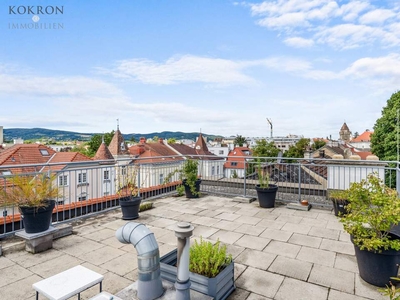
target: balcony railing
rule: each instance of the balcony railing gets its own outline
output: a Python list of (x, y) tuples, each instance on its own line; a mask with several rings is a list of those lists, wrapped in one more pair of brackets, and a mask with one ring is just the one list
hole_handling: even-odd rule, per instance
[[(315, 206), (332, 207), (329, 197), (329, 191), (347, 189), (352, 182), (358, 182), (370, 173), (374, 172), (385, 181), (387, 185), (398, 190), (400, 186), (397, 182), (400, 177), (395, 175), (399, 172), (398, 162), (367, 161), (319, 159), (270, 158), (262, 158), (260, 162), (251, 157), (234, 157), (194, 156), (189, 158), (199, 160), (198, 176), (202, 178), (201, 192), (232, 196), (256, 197), (255, 186), (258, 182), (257, 171), (260, 167), (265, 174), (269, 174), (271, 183), (276, 183), (279, 187), (276, 201), (287, 202), (299, 201), (305, 199)], [(180, 182), (178, 175), (174, 175), (169, 182), (165, 182), (165, 178), (174, 170), (180, 167), (187, 157), (175, 156), (165, 156), (148, 158), (144, 160), (133, 158), (114, 161), (90, 161), (69, 163), (18, 165), (0, 166), (0, 183), (2, 188), (12, 189), (12, 179), (15, 174), (22, 176), (34, 176), (41, 173), (56, 174), (54, 186), (58, 186), (60, 193), (56, 206), (53, 212), (53, 223), (61, 223), (119, 208), (119, 198), (125, 196), (126, 186), (136, 186), (140, 195), (143, 199), (151, 200), (175, 191), (176, 187)], [(0, 238), (10, 235), (23, 227), (22, 221), (17, 207), (1, 207), (0, 212)]]

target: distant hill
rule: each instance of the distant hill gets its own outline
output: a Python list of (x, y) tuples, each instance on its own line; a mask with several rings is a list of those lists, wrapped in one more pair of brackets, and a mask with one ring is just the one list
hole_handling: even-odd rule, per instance
[[(44, 128), (33, 128), (29, 129), (23, 128), (11, 128), (7, 129), (4, 129), (4, 141), (11, 141), (14, 139), (21, 138), (24, 140), (29, 140), (52, 139), (55, 141), (71, 141), (75, 140), (84, 141), (90, 140), (90, 139), (95, 133), (82, 133), (67, 131), (46, 129)], [(127, 134), (123, 134), (125, 140), (129, 141), (133, 136), (137, 142), (141, 138), (139, 137), (152, 138), (155, 136), (165, 139), (173, 138), (180, 139), (190, 139), (194, 140), (198, 137), (199, 133), (195, 132), (188, 133), (182, 132), (178, 132), (164, 131), (162, 132), (156, 132), (145, 134), (133, 133)], [(222, 136), (206, 134), (202, 134), (209, 139), (213, 139), (217, 137), (222, 137)]]

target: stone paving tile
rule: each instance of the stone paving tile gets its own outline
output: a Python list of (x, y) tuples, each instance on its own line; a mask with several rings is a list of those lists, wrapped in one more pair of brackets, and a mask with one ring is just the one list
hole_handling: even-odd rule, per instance
[(32, 287), (33, 284), (44, 279), (35, 274), (30, 276), (14, 282), (2, 287), (1, 288), (0, 296), (2, 300), (15, 300), (26, 299), (34, 297), (36, 293)]
[(215, 210), (218, 212), (223, 213), (227, 213), (231, 214), (238, 211), (239, 209), (240, 211), (240, 208), (229, 206), (222, 206)]
[(80, 264), (84, 262), (84, 261), (73, 256), (67, 254), (63, 254), (63, 255), (44, 262), (27, 269), (44, 278), (46, 278), (54, 275)]
[(260, 212), (260, 210), (253, 216), (258, 217), (264, 220), (274, 220), (279, 216), (276, 214), (271, 214), (269, 210), (261, 210)]
[(345, 271), (333, 268), (315, 264), (311, 272), (308, 282), (309, 282), (324, 286), (338, 290), (344, 292), (351, 294), (354, 294), (354, 288), (355, 290), (354, 282), (354, 278), (355, 274), (352, 272)]
[(121, 243), (115, 236), (113, 236), (107, 239), (100, 241), (101, 244), (104, 245), (110, 246), (114, 248), (119, 249), (125, 246), (126, 244)]
[(332, 229), (341, 231), (345, 230), (343, 229), (343, 225), (337, 220), (331, 220), (330, 222), (329, 220), (326, 227), (329, 229)]
[(133, 271), (133, 270), (137, 269), (138, 266), (137, 261), (137, 256), (135, 256), (129, 253), (126, 253), (113, 259), (105, 263), (100, 265), (101, 268), (105, 269), (114, 273), (118, 275), (123, 276), (128, 273)]
[(231, 254), (233, 259), (235, 259), (241, 253), (245, 250), (245, 247), (238, 246), (229, 244), (225, 244), (227, 248), (226, 249), (228, 254)]
[(294, 215), (296, 211), (297, 210), (288, 209), (285, 204), (281, 206), (277, 206), (273, 209), (269, 211), (271, 211), (271, 214), (275, 214), (279, 216), (283, 215), (290, 216)]
[(242, 289), (238, 288), (237, 287), (233, 293), (226, 299), (229, 300), (239, 300), (248, 299), (248, 297), (250, 293), (249, 291), (246, 291)]
[(319, 214), (320, 213), (316, 212), (312, 211), (313, 210), (307, 211), (295, 210), (294, 214), (292, 215), (296, 216), (303, 217), (307, 219), (316, 219)]
[(339, 241), (346, 242), (350, 242), (351, 244), (350, 236), (351, 235), (344, 231), (341, 231), (339, 237)]
[(198, 218), (198, 215), (188, 214), (182, 214), (180, 215), (173, 218), (173, 219), (177, 221), (178, 222), (185, 222), (192, 223), (193, 221), (194, 220)]
[(324, 228), (316, 227), (312, 227), (308, 235), (312, 236), (319, 237), (326, 239), (338, 240), (339, 238), (340, 231), (339, 230)]
[(264, 232), (260, 234), (260, 237), (267, 238), (280, 241), (287, 242), (292, 235), (294, 233), (282, 231), (281, 230), (271, 229), (267, 228)]
[(327, 288), (290, 278), (285, 278), (282, 285), (279, 289), (274, 299), (279, 300), (320, 300), (327, 299), (328, 292)]
[(125, 225), (127, 221), (126, 220), (118, 219), (119, 220), (115, 220), (107, 223), (103, 225), (103, 227), (111, 229), (111, 230), (115, 230), (115, 231), (119, 228)]
[(171, 225), (175, 224), (178, 222), (175, 220), (173, 220), (165, 218), (160, 218), (158, 219), (153, 221), (148, 224), (151, 226), (162, 228), (164, 228)]
[(276, 257), (276, 256), (277, 255), (268, 253), (255, 250), (246, 249), (235, 259), (235, 263), (236, 261), (239, 263), (256, 268), (264, 270), (267, 270)]
[(369, 299), (363, 297), (357, 296), (353, 294), (349, 294), (332, 289), (330, 289), (329, 293), (328, 300), (364, 300)]
[(303, 218), (298, 216), (290, 215), (280, 215), (276, 220), (276, 221), (287, 222), (297, 224), (299, 224)]
[(298, 245), (311, 247), (314, 248), (319, 248), (320, 245), (322, 241), (322, 238), (314, 237), (309, 236), (300, 234), (294, 233), (290, 238), (288, 241), (289, 243)]
[(84, 254), (78, 257), (81, 259), (85, 261), (87, 261), (97, 266), (99, 266), (113, 259), (126, 253), (127, 252), (121, 251), (123, 250), (113, 248), (109, 246), (105, 246), (103, 247), (95, 250)]
[[(165, 255), (175, 249), (176, 249), (176, 245), (164, 244), (160, 244), (159, 242), (159, 250), (160, 256), (161, 258), (164, 254)], [(136, 250), (135, 251), (136, 253)]]
[(299, 224), (302, 225), (307, 225), (315, 227), (326, 228), (328, 222), (325, 220), (315, 219), (307, 218), (303, 218), (303, 220), (301, 220)]
[(359, 273), (356, 257), (352, 255), (340, 254), (339, 252), (336, 256), (336, 258), (334, 266), (335, 268), (339, 269), (356, 273)]
[(303, 246), (300, 251), (296, 258), (301, 260), (306, 261), (313, 263), (330, 267), (333, 267), (336, 255), (334, 252), (332, 252), (324, 250), (312, 248)]
[(235, 261), (234, 264), (234, 280), (236, 281), (237, 278), (241, 276), (240, 275), (244, 272), (247, 267), (246, 265), (243, 265)]
[(200, 225), (196, 225), (198, 226), (195, 226), (193, 231), (193, 235), (196, 236), (200, 237), (201, 236), (207, 238), (209, 237), (218, 231), (220, 229), (204, 226)]
[(241, 223), (252, 225), (257, 225), (261, 220), (261, 218), (254, 217), (248, 216), (241, 216), (235, 220), (236, 222)]
[(277, 257), (269, 268), (268, 271), (282, 275), (294, 278), (301, 280), (306, 281), (309, 275), (313, 265), (311, 263), (298, 260), (282, 256), (277, 256)]
[(196, 216), (203, 216), (212, 218), (213, 217), (221, 213), (219, 212), (208, 209), (201, 211), (196, 214)]
[(335, 241), (333, 240), (323, 239), (321, 243), (320, 248), (321, 249), (332, 251), (344, 254), (355, 255), (355, 252), (353, 244), (348, 242)]
[(266, 238), (245, 235), (235, 242), (235, 245), (240, 246), (251, 249), (258, 250), (263, 250), (268, 244), (271, 240)]
[(203, 216), (198, 218), (194, 220), (193, 219), (192, 225), (197, 224), (207, 226), (211, 226), (219, 221), (219, 219), (216, 219), (208, 217)]
[(215, 240), (219, 239), (222, 243), (231, 244), (235, 243), (238, 240), (243, 236), (243, 234), (222, 230), (220, 230), (208, 238)]
[(280, 275), (270, 273), (256, 268), (248, 267), (238, 279), (237, 278), (236, 285), (237, 287), (263, 296), (273, 298), (281, 285), (281, 284), (284, 279), (284, 277)]
[(2, 269), (1, 268), (0, 277), (0, 288), (2, 288), (12, 283), (34, 275), (33, 272), (32, 272), (25, 268), (16, 264), (15, 264)]
[(218, 222), (214, 224), (213, 223), (213, 227), (220, 229), (233, 231), (237, 228), (243, 224), (241, 223), (234, 222), (223, 220), (222, 220)]
[(278, 230), (282, 228), (286, 223), (287, 222), (278, 221), (270, 219), (263, 219), (256, 225), (258, 226), (271, 229), (278, 229)]
[(263, 251), (266, 252), (279, 255), (285, 256), (291, 258), (295, 258), (300, 250), (301, 246), (288, 243), (286, 243), (278, 241), (271, 241), (264, 249)]
[(82, 255), (97, 249), (104, 247), (104, 244), (103, 244), (90, 240), (87, 239), (82, 242), (77, 243), (73, 244), (69, 244), (68, 246), (63, 247), (59, 245), (55, 245), (53, 242), (53, 247), (62, 253), (68, 254), (73, 256)]
[(167, 234), (170, 234), (171, 232), (170, 230), (163, 228), (156, 227), (152, 226), (146, 226), (154, 235), (157, 240), (163, 236)]
[(355, 276), (355, 295), (367, 298), (367, 299), (380, 300), (387, 300), (388, 298), (387, 296), (383, 296), (378, 290), (378, 287), (376, 287), (367, 283), (363, 280), (361, 278), (357, 273)]
[(260, 213), (260, 209), (259, 208), (255, 208), (251, 207), (249, 208), (242, 208), (238, 209), (235, 213), (236, 214), (244, 216), (256, 217), (260, 217), (259, 216), (255, 216), (259, 213)]
[(175, 245), (176, 247), (177, 243), (177, 237), (176, 237), (174, 232), (170, 230), (169, 231), (167, 234), (163, 235), (157, 239), (157, 242), (161, 242), (166, 244)]
[(272, 300), (272, 298), (262, 296), (255, 293), (251, 293), (248, 298), (245, 299), (248, 300)]
[(247, 224), (242, 224), (242, 225), (235, 229), (234, 231), (237, 232), (250, 235), (259, 236), (265, 229), (264, 227), (257, 225), (255, 226)]
[[(103, 290), (115, 295), (117, 293), (123, 289), (133, 283), (132, 282), (132, 281), (116, 274), (112, 272), (108, 272), (104, 275), (103, 286)], [(97, 285), (95, 286), (89, 290), (87, 290), (81, 294), (83, 299), (88, 299), (88, 297), (92, 297), (97, 294), (98, 294), (99, 290)]]
[(11, 259), (9, 259), (3, 256), (0, 256), (0, 271), (1, 273), (1, 269), (12, 266), (13, 265), (15, 265), (15, 261), (14, 263)]
[(291, 223), (287, 222), (281, 229), (281, 230), (290, 232), (295, 233), (306, 234), (310, 231), (311, 227), (312, 226), (307, 225), (303, 225)]
[(222, 220), (233, 221), (239, 218), (240, 216), (241, 215), (230, 213), (223, 212), (225, 213), (222, 213), (218, 215), (216, 215), (216, 218), (218, 218)]
[[(24, 252), (24, 254), (13, 259), (12, 261), (25, 268), (28, 268), (37, 265), (54, 258), (60, 257), (63, 253), (54, 249), (50, 249), (47, 251), (35, 254), (30, 253), (28, 252)], [(0, 257), (0, 266), (2, 261)]]

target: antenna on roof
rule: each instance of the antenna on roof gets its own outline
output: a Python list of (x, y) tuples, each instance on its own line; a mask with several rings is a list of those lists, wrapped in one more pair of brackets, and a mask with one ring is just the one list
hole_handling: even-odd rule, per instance
[(270, 124), (271, 131), (270, 135), (272, 140), (273, 136), (273, 126), (272, 121), (268, 118), (266, 118), (269, 124)]
[(104, 143), (104, 133), (103, 131), (102, 139), (102, 143)]
[(119, 130), (119, 119), (115, 119), (117, 120), (117, 130)]

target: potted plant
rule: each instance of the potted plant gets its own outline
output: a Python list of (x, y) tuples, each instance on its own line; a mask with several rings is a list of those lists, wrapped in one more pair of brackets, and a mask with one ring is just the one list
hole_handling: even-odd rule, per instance
[[(212, 297), (216, 300), (221, 300), (225, 299), (235, 290), (234, 277), (234, 263), (231, 254), (226, 254), (226, 246), (221, 244), (219, 240), (214, 244), (204, 241), (201, 237), (199, 244), (196, 239), (194, 243), (190, 248), (189, 267), (189, 275), (192, 289)], [(172, 282), (176, 282), (177, 267), (176, 269), (177, 257), (177, 248), (160, 258), (161, 277), (166, 280)]]
[(53, 211), (55, 204), (55, 199), (59, 197), (59, 189), (54, 183), (56, 180), (56, 175), (51, 175), (48, 173), (39, 173), (41, 174), (23, 176), (17, 175), (12, 177), (6, 181), (6, 185), (0, 188), (0, 196), (3, 200), (2, 206), (6, 207), (17, 206), (21, 216), (26, 233), (36, 233), (48, 230), (50, 225)]
[(329, 198), (330, 198), (333, 204), (334, 212), (335, 216), (342, 216), (346, 214), (347, 214), (348, 197), (347, 192), (348, 191), (340, 190), (331, 190), (329, 194)]
[(170, 182), (170, 181), (175, 174), (178, 174), (180, 179), (182, 183), (176, 187), (179, 195), (183, 195), (183, 192), (185, 192), (187, 198), (198, 198), (200, 194), (200, 188), (201, 180), (198, 175), (198, 160), (187, 159), (180, 168), (176, 169), (168, 174), (164, 182), (166, 183)]
[(140, 189), (137, 183), (137, 175), (138, 169), (134, 167), (135, 168), (126, 168), (126, 174), (120, 176), (119, 179), (118, 190), (119, 200), (119, 204), (121, 208), (123, 220), (133, 220), (139, 218), (139, 211), (141, 202)]
[(255, 187), (255, 188), (257, 192), (258, 199), (260, 207), (265, 208), (273, 208), (275, 205), (276, 195), (278, 190), (278, 186), (275, 184), (270, 184), (270, 176), (268, 172), (269, 171), (263, 170), (263, 168), (260, 160), (258, 160), (257, 172), (259, 185), (258, 183)]
[(391, 232), (400, 222), (400, 201), (396, 191), (386, 186), (382, 180), (374, 173), (369, 175), (359, 183), (352, 183), (347, 193), (349, 203), (347, 206), (348, 213), (341, 218), (345, 230), (351, 235), (351, 239), (354, 245), (360, 276), (368, 283), (378, 286), (383, 286), (388, 285), (391, 277), (396, 277), (398, 273), (398, 265), (400, 262), (400, 241), (399, 237)]

